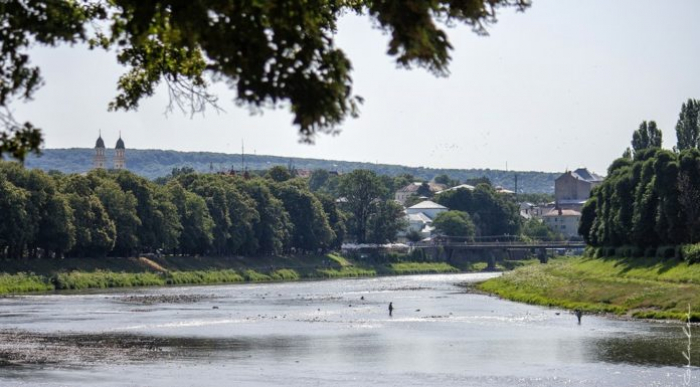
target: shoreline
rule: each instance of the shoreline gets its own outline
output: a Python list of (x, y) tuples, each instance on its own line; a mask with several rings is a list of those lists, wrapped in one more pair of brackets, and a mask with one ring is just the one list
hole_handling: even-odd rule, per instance
[(512, 301), (572, 311), (578, 309), (585, 313), (634, 320), (687, 322), (690, 307), (690, 321), (694, 323), (700, 322), (700, 274), (700, 265), (690, 265), (684, 262), (663, 261), (623, 258), (561, 257), (544, 265), (530, 266), (506, 273), (502, 276), (473, 285), (468, 291), (474, 291)]
[[(280, 282), (405, 275), (480, 272), (485, 264), (466, 262), (448, 264), (444, 262), (388, 261), (372, 261), (356, 262), (332, 253), (321, 256), (246, 258), (239, 257), (219, 258), (186, 258), (181, 257), (110, 259), (105, 260), (96, 265), (96, 260), (76, 259), (53, 262), (38, 261), (15, 262), (7, 267), (6, 262), (0, 262), (0, 297), (30, 294), (48, 294), (65, 291), (100, 289), (170, 286), (213, 285)], [(275, 265), (267, 264), (276, 259)]]

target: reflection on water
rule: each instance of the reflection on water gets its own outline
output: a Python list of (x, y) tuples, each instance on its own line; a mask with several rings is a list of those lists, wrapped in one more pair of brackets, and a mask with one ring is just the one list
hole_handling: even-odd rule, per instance
[[(574, 316), (564, 311), (517, 304), (481, 295), (467, 294), (453, 284), (478, 279), (484, 275), (461, 274), (295, 283), (147, 289), (101, 293), (0, 298), (0, 385), (91, 386), (145, 385), (154, 386), (245, 385), (333, 385), (548, 386), (682, 386), (685, 360), (680, 352), (688, 345), (679, 325), (616, 320), (586, 315), (579, 327)], [(396, 307), (393, 318), (388, 315), (388, 302)], [(700, 360), (700, 351), (693, 347), (693, 357)], [(700, 385), (695, 376), (690, 382)]]
[[(588, 349), (590, 358), (601, 362), (612, 363), (621, 363), (646, 366), (676, 366), (688, 363), (681, 352), (686, 348), (688, 342), (679, 325), (675, 325), (671, 327), (653, 327), (644, 333), (620, 334), (614, 337), (605, 337), (591, 340)], [(700, 360), (700, 343), (691, 349), (691, 359)]]

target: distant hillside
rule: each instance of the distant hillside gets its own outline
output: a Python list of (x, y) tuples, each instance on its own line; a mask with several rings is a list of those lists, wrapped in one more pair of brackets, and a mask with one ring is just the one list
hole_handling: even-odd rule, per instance
[[(507, 171), (486, 169), (440, 169), (394, 165), (343, 161), (256, 155), (245, 155), (245, 164), (249, 170), (265, 170), (277, 165), (287, 166), (291, 164), (297, 169), (323, 169), (347, 172), (357, 169), (368, 169), (378, 173), (392, 176), (407, 173), (422, 179), (428, 180), (443, 173), (461, 181), (485, 176), (495, 184), (514, 190), (514, 175), (518, 175), (518, 191), (528, 193), (554, 193), (554, 180), (560, 173)], [(164, 150), (147, 150), (127, 149), (127, 168), (135, 173), (151, 179), (168, 175), (174, 167), (190, 167), (200, 172), (209, 172), (212, 165), (214, 171), (234, 169), (241, 170), (241, 154), (230, 154), (203, 152), (184, 152)], [(94, 150), (86, 148), (74, 148), (70, 149), (44, 149), (42, 156), (29, 156), (24, 165), (31, 168), (38, 168), (46, 171), (55, 170), (67, 173), (80, 173), (88, 171), (91, 167)], [(115, 150), (107, 149), (107, 159), (110, 164)]]

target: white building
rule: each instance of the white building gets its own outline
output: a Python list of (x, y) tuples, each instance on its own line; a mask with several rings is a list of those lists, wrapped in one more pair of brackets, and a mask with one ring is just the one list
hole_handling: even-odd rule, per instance
[(575, 210), (569, 209), (554, 208), (549, 212), (542, 216), (544, 223), (551, 229), (569, 238), (578, 236), (578, 229), (581, 216), (581, 213)]
[(417, 204), (406, 209), (406, 214), (413, 214), (422, 213), (432, 220), (434, 220), (437, 215), (442, 212), (448, 211), (448, 208), (437, 203), (430, 201), (424, 201)]

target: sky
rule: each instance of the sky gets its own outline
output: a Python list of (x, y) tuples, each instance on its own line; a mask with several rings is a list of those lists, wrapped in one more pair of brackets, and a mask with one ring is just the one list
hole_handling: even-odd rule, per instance
[(700, 53), (696, 40), (700, 35), (700, 2), (691, 0), (662, 2), (647, 0), (533, 0), (533, 6), (523, 13), (502, 9), (488, 37), (475, 35), (466, 25), (446, 29), (454, 47), (449, 77), (437, 77), (422, 69), (401, 70), (386, 53), (388, 37), (365, 17), (352, 15), (341, 18), (336, 42), (353, 63), (354, 94), (364, 97), (360, 118), (345, 121), (338, 136), (319, 135), (314, 145), (301, 144), (290, 113), (283, 107), (254, 115), (233, 102), (235, 95), (222, 83), (212, 86), (225, 112), (207, 111), (204, 115), (164, 114), (168, 101), (166, 90), (161, 88), (155, 96), (142, 102), (137, 112), (107, 112), (107, 104), (116, 94), (116, 80), (126, 69), (117, 64), (113, 52), (90, 51), (83, 47), (35, 48), (31, 53), (33, 62), (41, 67), (46, 82), (31, 102), (12, 105), (17, 120), (28, 120), (44, 130), (45, 148), (93, 147), (100, 130), (108, 147), (115, 145), (120, 132), (128, 148), (240, 153), (243, 143), (248, 154), (371, 162), (440, 168), (481, 168), (559, 172), (584, 166), (603, 175), (608, 165), (628, 147), (634, 131), (643, 120), (655, 120), (663, 133), (665, 148), (675, 145), (675, 126), (682, 103), (689, 98), (700, 98)]

